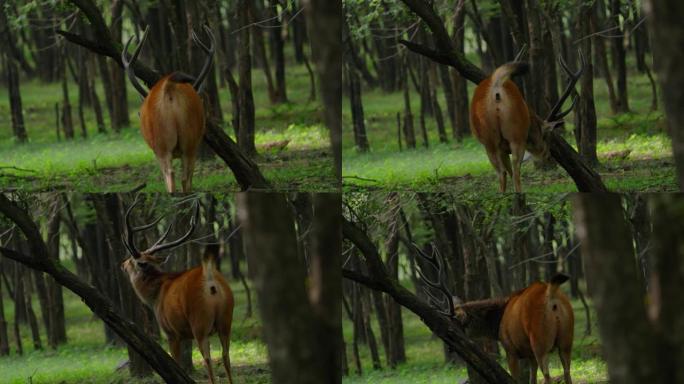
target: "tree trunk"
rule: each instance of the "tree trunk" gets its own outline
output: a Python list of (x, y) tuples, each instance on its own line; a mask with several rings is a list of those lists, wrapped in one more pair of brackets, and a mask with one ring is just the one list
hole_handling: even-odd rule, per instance
[(3, 26), (4, 31), (0, 41), (0, 46), (4, 52), (0, 57), (5, 57), (5, 66), (12, 124), (13, 133), (15, 138), (18, 142), (23, 143), (27, 141), (27, 135), (24, 123), (20, 87), (20, 77), (15, 59), (11, 53), (12, 47), (16, 45), (15, 40), (9, 25), (4, 3), (0, 8), (0, 26)]
[(354, 138), (357, 150), (361, 152), (367, 152), (369, 149), (369, 145), (365, 125), (363, 106), (361, 95), (362, 95), (360, 81), (357, 72), (349, 62), (346, 66), (347, 70), (349, 88), (350, 106), (352, 117)]
[[(109, 71), (111, 76), (111, 88), (109, 88), (112, 94), (112, 115), (110, 116), (112, 125), (115, 131), (119, 132), (122, 128), (130, 125), (128, 106), (127, 102), (126, 81), (123, 69), (116, 63), (112, 62), (109, 67)], [(112, 18), (112, 22), (110, 28), (111, 38), (115, 44), (121, 44), (122, 36), (123, 12), (124, 0), (117, 0), (112, 2), (111, 8)]]
[[(66, 343), (66, 336), (65, 317), (62, 292), (62, 287), (51, 278), (46, 277), (48, 312), (49, 319), (48, 342), (50, 348), (56, 349), (59, 344)], [(60, 206), (56, 199), (52, 204), (51, 210), (47, 225), (47, 244), (50, 257), (54, 260), (59, 260), (60, 246)]]
[(610, 34), (619, 36), (621, 37), (611, 39), (612, 43), (613, 61), (614, 68), (617, 72), (617, 98), (618, 102), (617, 109), (619, 113), (625, 113), (630, 111), (628, 100), (627, 87), (626, 55), (623, 36), (625, 32), (624, 27), (620, 25), (621, 0), (610, 0), (612, 25), (617, 28)]
[(342, 3), (338, 1), (316, 0), (303, 0), (307, 7), (307, 23), (310, 29), (312, 57), (317, 69), (319, 89), (323, 100), (325, 122), (328, 129), (334, 162), (334, 167), (337, 178), (341, 184), (341, 175), (342, 161), (341, 154), (342, 86), (340, 78), (342, 71), (342, 48), (341, 43), (343, 14), (342, 9)]
[[(618, 103), (612, 78), (612, 74), (609, 67), (605, 44), (605, 40), (602, 36), (598, 35), (592, 38), (595, 52), (594, 58), (595, 56), (596, 66), (603, 77), (604, 77), (608, 91), (610, 105), (612, 113), (614, 114), (618, 113)], [(602, 0), (594, 2), (594, 14), (592, 18), (592, 33), (597, 33), (605, 24), (605, 6)]]
[[(413, 121), (413, 116), (411, 110), (411, 106), (409, 88), (408, 79), (402, 75), (403, 79), (404, 111), (404, 118), (403, 129), (406, 146), (408, 148), (416, 149), (416, 142), (414, 126)], [(404, 63), (404, 67), (403, 72), (405, 76), (407, 72), (406, 66), (408, 65), (408, 61), (405, 57)]]
[(608, 364), (608, 371), (611, 382), (629, 383), (658, 383), (673, 382), (673, 371), (659, 365), (659, 359), (663, 358), (657, 345), (658, 340), (649, 323), (643, 301), (641, 288), (638, 282), (634, 251), (632, 244), (633, 239), (625, 219), (620, 195), (576, 194), (573, 198), (573, 215), (579, 239), (582, 245), (582, 255), (586, 264), (587, 281), (596, 309), (604, 354)]
[[(274, 58), (276, 85), (275, 90), (276, 103), (284, 103), (288, 101), (287, 95), (286, 82), (284, 44), (282, 36), (283, 30), (282, 31), (283, 19), (277, 15), (279, 0), (270, 0), (271, 9), (271, 13), (274, 18), (270, 32), (271, 48)], [(274, 28), (277, 24), (278, 28)]]
[[(596, 148), (597, 144), (597, 120), (594, 102), (593, 87), (593, 64), (591, 52), (592, 52), (592, 38), (587, 38), (582, 41), (582, 51), (589, 53), (585, 55), (586, 65), (581, 78), (581, 90), (579, 104), (580, 123), (578, 129), (580, 139), (578, 145), (580, 155), (589, 165), (594, 166), (598, 164)], [(594, 15), (593, 8), (590, 3), (580, 7), (580, 13), (578, 18), (580, 35), (587, 36), (591, 34), (591, 21)]]
[(62, 55), (61, 63), (62, 85), (62, 94), (63, 98), (62, 102), (61, 123), (64, 133), (65, 139), (74, 139), (74, 133), (73, 120), (72, 116), (67, 81), (67, 59), (65, 47), (62, 47), (61, 55)]
[[(339, 268), (340, 262), (339, 249), (320, 253), (324, 249), (340, 242), (331, 240), (339, 237), (339, 230), (330, 227), (340, 216), (340, 202), (318, 201), (316, 205), (325, 219), (321, 218), (327, 225), (317, 221), (312, 230), (318, 231), (316, 248), (318, 255), (312, 254), (309, 292), (307, 292), (307, 274), (299, 256), (294, 216), (284, 194), (252, 193), (241, 193), (237, 197), (238, 214), (244, 230), (247, 251), (247, 255), (259, 255), (255, 257), (249, 256), (249, 270), (254, 280), (263, 324), (263, 335), (269, 349), (271, 374), (273, 382), (321, 383), (337, 383), (341, 381), (339, 334), (341, 333), (340, 284)], [(273, 241), (263, 241), (266, 237)]]
[(681, 70), (681, 66), (684, 61), (684, 52), (681, 48), (684, 44), (684, 27), (681, 22), (684, 15), (684, 2), (673, 0), (650, 0), (650, 6), (646, 8), (649, 13), (650, 23), (653, 34), (652, 40), (654, 49), (655, 64), (663, 94), (663, 98), (672, 144), (677, 172), (676, 174), (680, 190), (684, 191), (684, 111), (681, 107), (684, 103), (684, 96), (681, 91), (684, 87), (684, 71)]
[[(5, 295), (2, 292), (2, 281), (0, 281), (0, 356), (5, 356), (9, 355), (10, 351), (9, 344), (8, 327), (8, 323), (5, 317), (4, 306), (3, 300)], [(3, 264), (6, 264), (0, 259), (0, 275), (3, 275)]]
[(250, 21), (248, 0), (239, 0), (238, 4), (238, 14), (239, 24), (242, 29), (239, 33), (238, 64), (239, 80), (239, 123), (238, 146), (247, 156), (252, 157), (256, 156), (255, 137), (255, 120), (254, 103), (252, 91), (251, 74), (250, 37), (250, 29), (252, 28), (247, 27)]

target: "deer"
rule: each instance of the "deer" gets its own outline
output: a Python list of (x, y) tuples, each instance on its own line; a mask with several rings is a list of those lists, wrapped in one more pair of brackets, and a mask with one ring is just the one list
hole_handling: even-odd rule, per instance
[(543, 374), (545, 384), (551, 384), (548, 356), (554, 349), (558, 349), (566, 384), (572, 384), (570, 370), (574, 331), (574, 314), (569, 299), (558, 287), (570, 278), (563, 274), (556, 274), (547, 282), (536, 282), (506, 297), (475, 301), (455, 305), (455, 318), (475, 337), (485, 337), (499, 341), (506, 352), (507, 361), (511, 375), (515, 378), (520, 377), (520, 359), (527, 359), (530, 363), (530, 374), (529, 383), (537, 384), (537, 371), (540, 367)]
[(565, 111), (561, 112), (561, 108), (573, 90), (585, 67), (585, 60), (580, 50), (579, 54), (581, 65), (577, 72), (572, 72), (560, 56), (559, 61), (568, 78), (568, 82), (564, 91), (545, 119), (538, 116), (526, 103), (516, 84), (510, 80), (513, 76), (525, 74), (529, 69), (529, 64), (517, 61), (507, 63), (497, 68), (492, 74), (477, 85), (472, 98), (470, 110), (471, 132), (484, 147), (490, 162), (498, 175), (500, 192), (506, 192), (507, 175), (511, 175), (515, 192), (522, 193), (520, 170), (526, 150), (538, 158), (546, 160), (550, 159), (550, 151), (544, 137), (546, 129), (555, 129), (563, 124), (563, 118), (574, 108), (578, 97), (574, 97), (571, 106)]
[(134, 36), (130, 36), (121, 53), (122, 64), (131, 83), (144, 99), (139, 113), (141, 133), (146, 143), (153, 151), (161, 169), (167, 192), (172, 193), (176, 190), (172, 160), (180, 157), (182, 165), (181, 186), (183, 194), (192, 190), (192, 179), (197, 153), (205, 132), (205, 119), (203, 102), (200, 96), (212, 63), (215, 50), (214, 45), (214, 37), (208, 26), (203, 27), (209, 38), (209, 46), (203, 43), (193, 30), (192, 40), (208, 55), (199, 75), (195, 78), (182, 72), (174, 72), (162, 77), (148, 91), (139, 83), (134, 70), (134, 65), (147, 38), (149, 26), (144, 32), (130, 59), (127, 53)]
[(130, 256), (121, 263), (121, 268), (127, 275), (138, 298), (154, 312), (158, 324), (168, 338), (171, 354), (175, 361), (179, 363), (181, 340), (195, 339), (200, 350), (210, 383), (215, 383), (210, 354), (209, 336), (214, 333), (218, 333), (222, 349), (222, 358), (229, 383), (233, 382), (232, 378), (229, 352), (231, 327), (234, 305), (234, 298), (229, 284), (217, 268), (219, 245), (211, 244), (206, 246), (200, 266), (180, 272), (164, 272), (161, 267), (170, 258), (157, 256), (160, 252), (178, 247), (187, 241), (194, 232), (199, 217), (199, 203), (195, 200), (189, 230), (176, 240), (164, 243), (171, 229), (171, 225), (153, 245), (144, 251), (139, 251), (134, 240), (134, 234), (156, 226), (162, 217), (149, 224), (133, 228), (130, 218), (131, 212), (138, 202), (137, 198), (127, 210), (124, 217), (124, 233), (122, 241)]

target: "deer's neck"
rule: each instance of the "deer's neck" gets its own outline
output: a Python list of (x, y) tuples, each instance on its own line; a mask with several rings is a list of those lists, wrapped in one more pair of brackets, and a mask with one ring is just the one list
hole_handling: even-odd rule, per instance
[(153, 309), (158, 301), (163, 283), (166, 278), (166, 274), (156, 270), (140, 274), (131, 280), (134, 290), (139, 298), (148, 306)]

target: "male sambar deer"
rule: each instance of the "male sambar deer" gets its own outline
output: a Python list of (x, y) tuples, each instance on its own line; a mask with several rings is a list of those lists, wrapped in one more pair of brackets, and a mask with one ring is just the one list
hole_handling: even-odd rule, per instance
[(475, 336), (487, 337), (499, 340), (505, 349), (511, 375), (515, 378), (520, 376), (519, 359), (529, 359), (531, 368), (529, 383), (536, 384), (537, 369), (541, 368), (545, 384), (551, 383), (548, 366), (549, 353), (557, 348), (563, 368), (565, 384), (572, 384), (570, 369), (574, 330), (574, 313), (568, 298), (558, 287), (569, 279), (566, 275), (556, 274), (549, 283), (537, 282), (505, 298), (483, 300), (470, 302), (455, 306), (456, 318)]
[(172, 160), (180, 157), (182, 165), (182, 191), (186, 193), (191, 191), (192, 179), (196, 156), (205, 131), (204, 107), (200, 96), (214, 56), (214, 36), (206, 25), (204, 29), (210, 40), (208, 48), (193, 31), (192, 38), (208, 56), (199, 75), (196, 79), (189, 75), (179, 72), (174, 72), (163, 77), (153, 85), (149, 92), (138, 82), (133, 68), (148, 34), (147, 28), (129, 61), (127, 53), (134, 35), (128, 40), (121, 54), (123, 65), (132, 84), (144, 99), (140, 112), (141, 132), (145, 141), (153, 151), (160, 165), (167, 191), (171, 193), (175, 191), (175, 184)]
[(510, 78), (527, 72), (529, 67), (525, 62), (511, 62), (503, 65), (496, 69), (493, 74), (477, 85), (471, 103), (470, 112), (471, 130), (473, 134), (485, 148), (488, 158), (498, 175), (501, 193), (506, 191), (507, 173), (513, 178), (515, 192), (521, 192), (520, 170), (525, 150), (544, 160), (549, 158), (549, 149), (544, 139), (544, 130), (562, 124), (562, 120), (573, 108), (578, 99), (574, 98), (572, 104), (566, 111), (560, 112), (565, 101), (571, 93), (585, 66), (584, 58), (580, 50), (581, 68), (574, 74), (560, 57), (559, 62), (569, 78), (568, 83), (562, 95), (544, 120), (539, 117), (527, 105), (517, 86)]
[(139, 251), (135, 245), (134, 234), (155, 226), (161, 218), (150, 224), (132, 228), (130, 221), (131, 212), (137, 203), (137, 199), (128, 209), (124, 217), (125, 235), (122, 240), (130, 255), (120, 266), (126, 272), (138, 297), (153, 310), (160, 327), (168, 337), (171, 353), (174, 359), (178, 362), (180, 357), (180, 344), (182, 340), (195, 339), (202, 355), (210, 383), (215, 383), (211, 362), (209, 339), (210, 334), (217, 332), (222, 346), (222, 357), (228, 380), (232, 383), (229, 349), (234, 300), (232, 292), (226, 280), (216, 267), (216, 261), (219, 249), (218, 245), (207, 245), (200, 266), (181, 272), (163, 272), (161, 266), (169, 259), (157, 256), (159, 252), (177, 247), (189, 239), (195, 229), (199, 212), (199, 203), (195, 202), (193, 215), (190, 221), (190, 228), (183, 236), (174, 241), (163, 243), (170, 232), (171, 225), (157, 242), (145, 251)]

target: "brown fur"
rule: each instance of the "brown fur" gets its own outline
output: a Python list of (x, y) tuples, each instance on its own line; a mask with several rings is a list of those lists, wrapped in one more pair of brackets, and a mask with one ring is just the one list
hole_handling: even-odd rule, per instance
[(538, 366), (542, 370), (545, 384), (551, 383), (548, 367), (548, 354), (557, 347), (563, 367), (565, 383), (571, 384), (570, 366), (574, 329), (574, 314), (567, 296), (559, 290), (559, 285), (567, 280), (562, 275), (557, 275), (548, 283), (538, 282), (503, 299), (493, 299), (471, 302), (456, 306), (457, 321), (469, 329), (474, 337), (487, 337), (499, 339), (506, 352), (509, 368), (513, 377), (520, 377), (519, 359), (529, 359), (531, 366), (530, 383), (536, 384), (536, 374)]
[(139, 258), (129, 258), (122, 263), (122, 268), (128, 275), (138, 297), (153, 310), (160, 326), (167, 336), (173, 358), (178, 362), (180, 355), (180, 341), (186, 339), (195, 339), (202, 354), (210, 383), (215, 383), (211, 362), (208, 337), (215, 332), (218, 333), (222, 347), (222, 357), (228, 379), (232, 383), (229, 352), (230, 338), (234, 300), (232, 292), (226, 280), (215, 266), (216, 248), (209, 246), (206, 251), (201, 266), (183, 272), (171, 273), (162, 272), (160, 268), (161, 260), (151, 255), (141, 254)]
[(148, 145), (154, 152), (159, 162), (168, 192), (175, 192), (175, 185), (172, 162), (173, 158), (181, 158), (182, 166), (182, 192), (190, 192), (192, 183), (192, 176), (197, 152), (205, 131), (205, 121), (202, 100), (191, 84), (171, 80), (177, 78), (177, 74), (170, 74), (158, 81), (150, 90), (142, 105), (140, 112), (141, 126), (141, 132)]
[(548, 151), (542, 137), (542, 131), (540, 122), (528, 107), (517, 86), (509, 78), (526, 70), (526, 63), (508, 63), (500, 67), (489, 77), (481, 82), (476, 88), (471, 103), (470, 113), (471, 131), (485, 148), (490, 162), (498, 174), (501, 192), (506, 192), (507, 174), (511, 175), (514, 182), (515, 192), (521, 192), (520, 169), (524, 154), (526, 150), (540, 157), (548, 157)]

